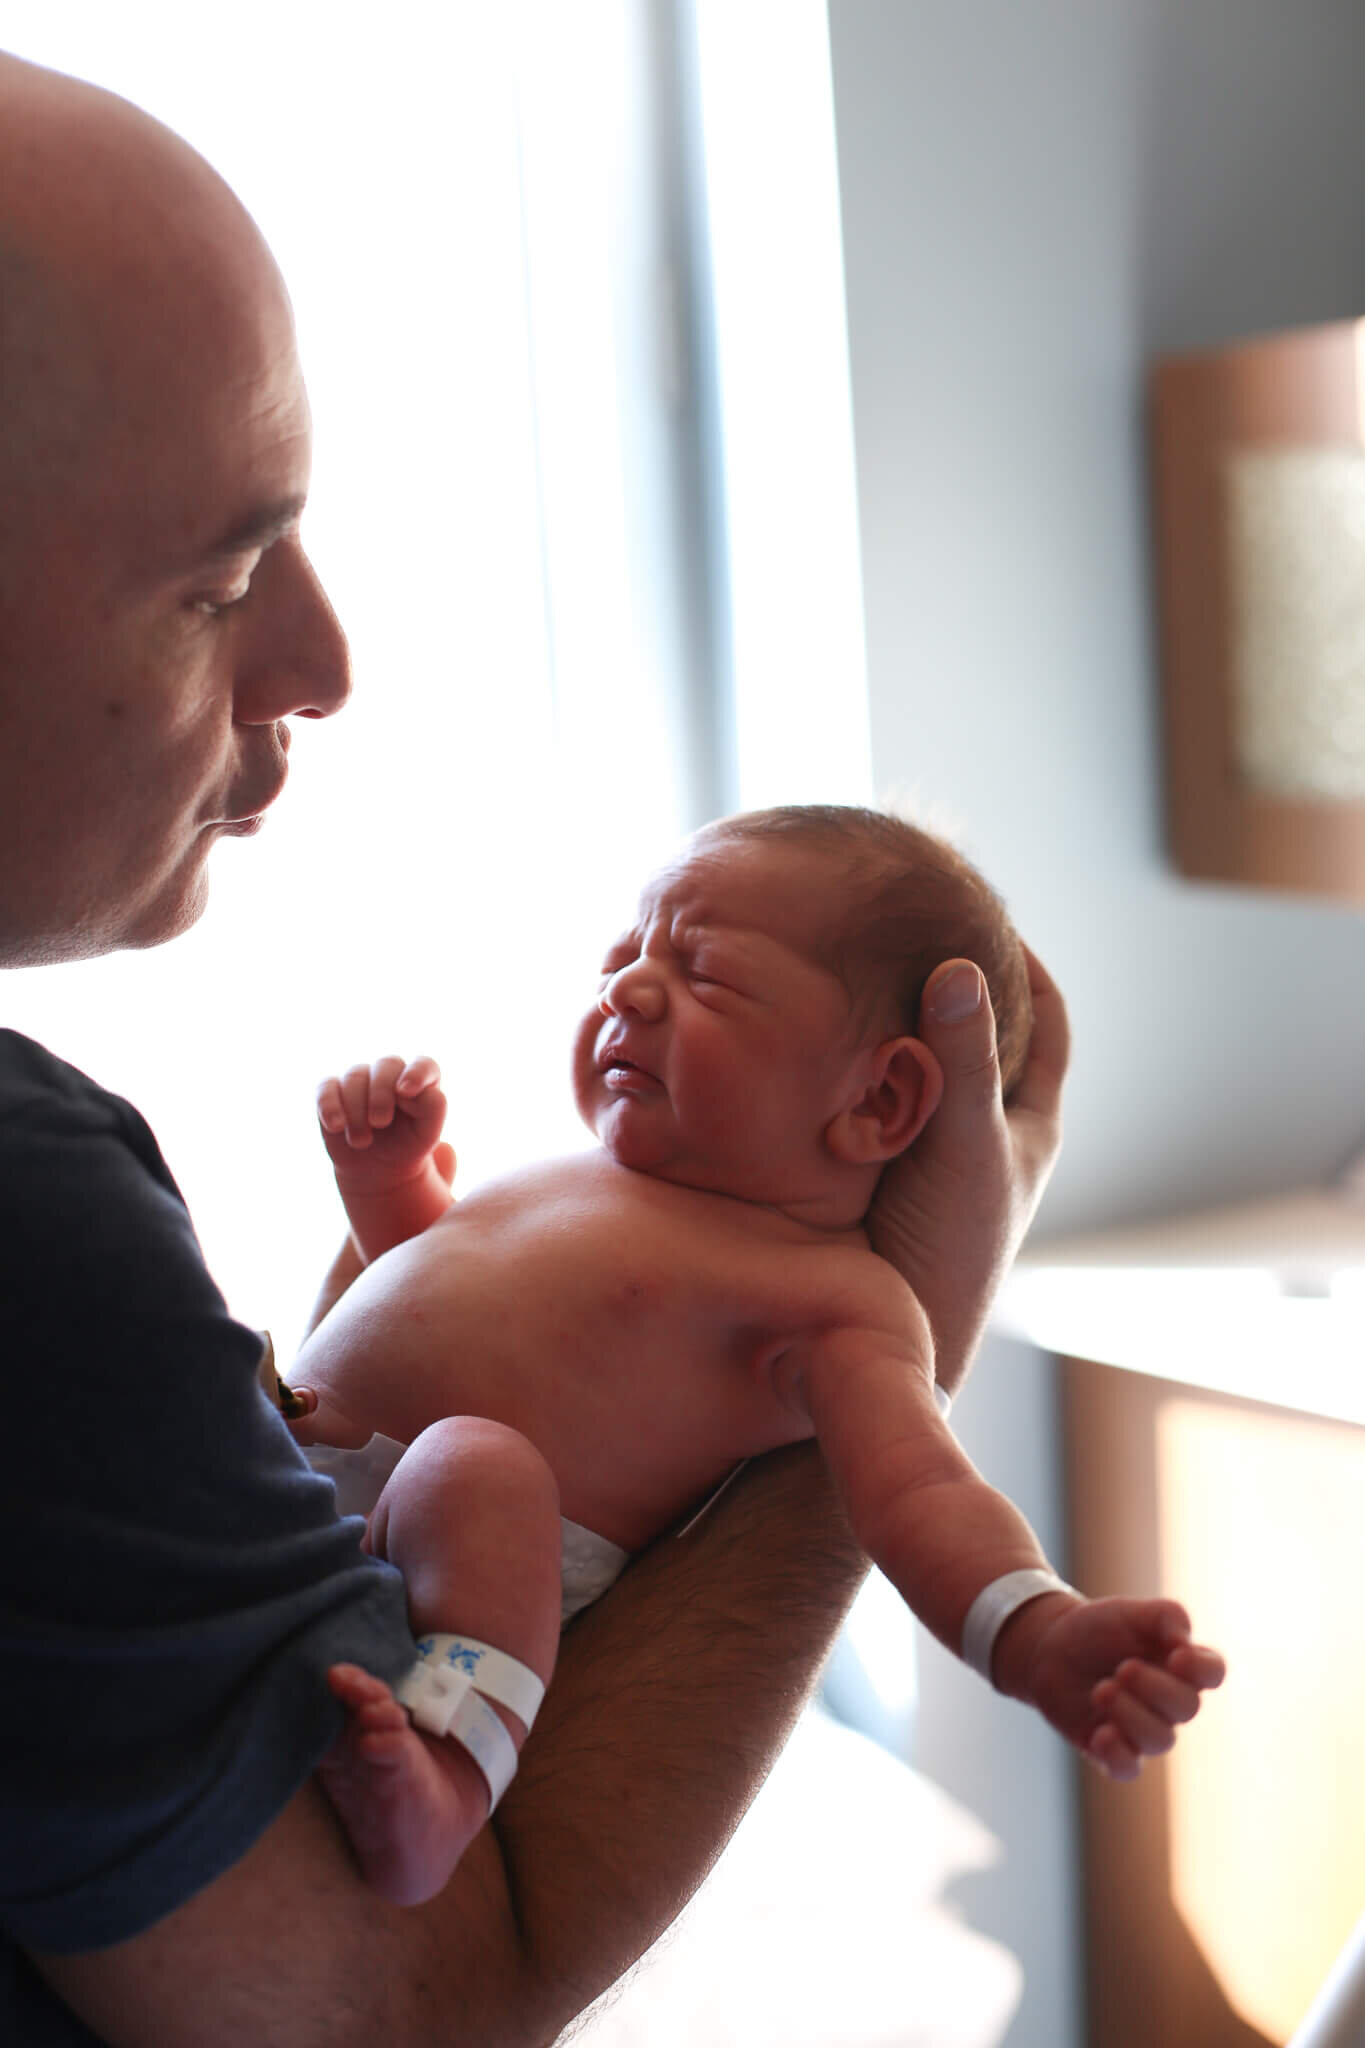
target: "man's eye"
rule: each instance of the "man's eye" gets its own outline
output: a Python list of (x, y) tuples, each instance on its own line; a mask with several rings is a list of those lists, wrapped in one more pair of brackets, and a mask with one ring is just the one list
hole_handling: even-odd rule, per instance
[(249, 581), (238, 588), (225, 593), (199, 597), (191, 601), (191, 609), (205, 616), (215, 617), (241, 603), (249, 593), (250, 585)]

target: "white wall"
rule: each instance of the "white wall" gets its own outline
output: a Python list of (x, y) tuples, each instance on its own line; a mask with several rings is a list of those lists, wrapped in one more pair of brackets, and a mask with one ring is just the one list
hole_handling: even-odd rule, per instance
[[(1164, 858), (1142, 442), (1142, 366), (1152, 352), (1365, 312), (1365, 11), (1353, 0), (829, 0), (877, 782), (943, 802), (1068, 994), (1076, 1036), (1066, 1150), (1040, 1223), (1045, 1235), (1289, 1187), (1330, 1173), (1365, 1135), (1365, 924), (1347, 909), (1181, 881)], [(1029, 1969), (1029, 1990), (1009, 2048), (1065, 2048), (1079, 2038), (1068, 1908), (1074, 1875), (1064, 1766), (1015, 1710), (1000, 1705), (928, 1648), (916, 1760), (991, 1821), (1007, 1842), (1005, 1873), (961, 1890), (975, 1923), (1009, 1939)], [(1036, 1356), (1000, 1344), (984, 1358), (959, 1416), (969, 1449), (1051, 1536), (1057, 1519), (1051, 1372)]]

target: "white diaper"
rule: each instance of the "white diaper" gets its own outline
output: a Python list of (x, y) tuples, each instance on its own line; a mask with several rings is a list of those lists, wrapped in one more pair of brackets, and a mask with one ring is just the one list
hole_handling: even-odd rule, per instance
[(629, 1561), (630, 1552), (583, 1525), (561, 1517), (561, 1584), (562, 1594), (561, 1629), (579, 1612), (594, 1601), (614, 1583)]
[[(313, 1469), (334, 1481), (338, 1514), (355, 1514), (368, 1517), (407, 1447), (376, 1433), (361, 1450), (345, 1450), (323, 1444), (308, 1447), (304, 1453)], [(562, 1563), (562, 1595), (561, 1626), (602, 1594), (619, 1576), (629, 1559), (627, 1550), (584, 1526), (561, 1517)]]
[(342, 1449), (324, 1444), (305, 1447), (304, 1454), (313, 1470), (332, 1480), (336, 1488), (336, 1507), (338, 1515), (370, 1515), (385, 1485), (407, 1447), (394, 1440), (375, 1433), (361, 1449)]

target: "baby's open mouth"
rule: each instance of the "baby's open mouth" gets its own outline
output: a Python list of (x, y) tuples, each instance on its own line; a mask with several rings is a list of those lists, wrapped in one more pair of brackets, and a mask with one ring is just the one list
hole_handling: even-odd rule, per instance
[(638, 1076), (647, 1080), (657, 1079), (651, 1072), (618, 1051), (607, 1053), (602, 1063), (601, 1070), (604, 1078), (609, 1082), (616, 1078), (624, 1080), (632, 1076)]

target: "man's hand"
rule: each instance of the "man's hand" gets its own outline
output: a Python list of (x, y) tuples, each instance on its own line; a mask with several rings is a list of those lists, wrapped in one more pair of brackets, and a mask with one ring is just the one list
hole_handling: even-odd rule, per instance
[(867, 1222), (875, 1249), (899, 1270), (926, 1310), (935, 1339), (937, 1380), (951, 1394), (957, 1392), (975, 1352), (994, 1298), (1032, 1219), (1060, 1147), (1062, 1090), (1069, 1050), (1069, 1032), (1062, 997), (1039, 962), (1028, 954), (1034, 1025), (1027, 1066), (1006, 1109), (1002, 1103), (993, 1014), (979, 969), (963, 960), (944, 963), (928, 981), (921, 1004), (919, 1034), (943, 1066), (944, 1090), (940, 1105), (915, 1144), (885, 1170)]
[(435, 1060), (425, 1056), (409, 1062), (391, 1056), (323, 1080), (317, 1092), (317, 1111), (322, 1135), (343, 1197), (385, 1195), (417, 1178), (430, 1158), (446, 1188), (453, 1186), (456, 1158), (451, 1145), (439, 1143), (448, 1105), (440, 1086), (440, 1072)]

